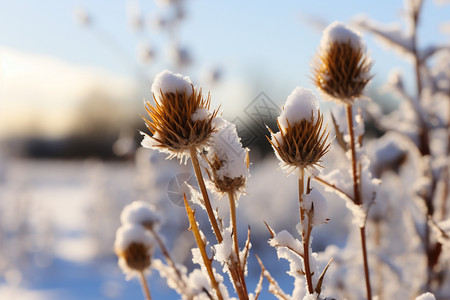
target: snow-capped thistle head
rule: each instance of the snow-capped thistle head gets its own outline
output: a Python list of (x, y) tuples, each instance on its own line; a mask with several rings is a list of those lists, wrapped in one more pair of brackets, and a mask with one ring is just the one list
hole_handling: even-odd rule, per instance
[(323, 129), (323, 116), (320, 112), (318, 102), (311, 90), (297, 87), (288, 97), (281, 114), (277, 119), (277, 123), (280, 131), (275, 133), (270, 130), (271, 134), (271, 139), (268, 138), (283, 169), (289, 173), (296, 169), (303, 169), (312, 174), (316, 172), (316, 167), (320, 165), (321, 158), (329, 150), (329, 143), (327, 143), (328, 133), (325, 127)]
[(362, 96), (364, 88), (373, 76), (369, 74), (372, 64), (372, 60), (366, 55), (366, 48), (360, 34), (342, 23), (338, 22), (333, 22), (324, 31), (319, 49), (313, 61), (313, 79), (316, 86), (330, 98), (338, 102), (342, 102), (348, 104), (352, 104), (355, 99)]
[(156, 225), (160, 223), (160, 219), (159, 215), (155, 212), (154, 208), (148, 203), (143, 201), (135, 201), (130, 204), (124, 207), (120, 216), (121, 223), (124, 224), (140, 225), (146, 228), (146, 229), (153, 230)]
[(211, 134), (215, 130), (212, 121), (217, 114), (217, 110), (209, 113), (210, 101), (210, 95), (205, 100), (202, 95), (201, 89), (195, 88), (188, 77), (184, 77), (179, 74), (175, 74), (166, 70), (156, 76), (152, 88), (153, 95), (155, 102), (154, 106), (147, 101), (145, 108), (150, 117), (149, 119), (143, 117), (144, 121), (151, 132), (152, 136), (142, 133), (145, 137), (141, 143), (143, 147), (155, 149), (169, 154), (169, 158), (177, 157), (181, 159), (187, 155), (191, 147), (198, 148), (206, 146)]
[(151, 263), (153, 245), (151, 236), (148, 234), (143, 226), (130, 224), (124, 224), (116, 231), (116, 238), (114, 246), (117, 255), (119, 259), (118, 262), (119, 266), (128, 279), (140, 273), (149, 270)]
[(248, 167), (249, 163), (248, 158), (248, 149), (243, 147), (237, 132), (235, 124), (228, 122), (220, 117), (221, 128), (212, 134), (211, 144), (209, 148), (206, 157), (209, 167), (207, 171), (209, 177), (214, 186), (214, 190), (220, 195), (231, 192), (234, 193), (240, 193), (244, 192), (245, 187), (249, 174)]

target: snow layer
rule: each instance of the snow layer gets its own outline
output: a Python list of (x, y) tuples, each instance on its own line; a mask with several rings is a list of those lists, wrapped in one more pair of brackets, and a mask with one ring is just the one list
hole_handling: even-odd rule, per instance
[(428, 292), (426, 293), (425, 293), (415, 298), (417, 300), (436, 300), (435, 296), (432, 293)]
[(327, 49), (331, 44), (336, 43), (345, 43), (350, 42), (351, 46), (355, 48), (364, 48), (364, 44), (361, 38), (361, 34), (353, 29), (340, 22), (336, 21), (332, 23), (324, 30), (320, 46), (322, 50)]
[(291, 126), (298, 123), (305, 119), (311, 121), (311, 115), (315, 121), (317, 119), (319, 107), (319, 103), (312, 91), (312, 90), (300, 87), (296, 87), (291, 93), (288, 97), (286, 102), (280, 115), (277, 120), (282, 128), (279, 129), (286, 129), (288, 126), (288, 121)]
[(211, 161), (216, 154), (222, 164), (222, 167), (216, 172), (220, 179), (226, 177), (230, 178), (249, 177), (249, 172), (247, 168), (247, 155), (248, 149), (243, 147), (235, 125), (220, 117), (216, 117), (215, 119), (221, 119), (214, 122), (224, 127), (222, 127), (213, 133), (211, 137), (212, 139), (211, 146), (208, 150), (208, 159)]
[(224, 230), (223, 235), (223, 239), (221, 243), (214, 246), (215, 250), (215, 259), (224, 264), (227, 262), (232, 252), (233, 245), (232, 238), (232, 228), (228, 228)]
[(152, 245), (152, 237), (148, 234), (143, 226), (130, 224), (125, 224), (118, 229), (116, 233), (116, 238), (114, 246), (117, 251), (125, 251), (131, 243), (141, 243), (145, 245)]
[(280, 247), (286, 247), (292, 249), (298, 253), (298, 254), (303, 255), (303, 248), (300, 242), (291, 235), (288, 231), (284, 230), (278, 233), (271, 239), (269, 241), (270, 246), (279, 248)]
[(160, 222), (160, 217), (155, 211), (154, 207), (148, 203), (143, 201), (135, 201), (130, 204), (124, 207), (121, 214), (120, 219), (123, 224), (142, 225), (147, 224), (155, 224)]
[(171, 93), (169, 92), (175, 93), (176, 91), (181, 92), (187, 92), (188, 96), (192, 94), (192, 83), (189, 77), (180, 74), (176, 74), (167, 70), (165, 70), (158, 74), (155, 78), (151, 88), (152, 93), (157, 97), (162, 93)]

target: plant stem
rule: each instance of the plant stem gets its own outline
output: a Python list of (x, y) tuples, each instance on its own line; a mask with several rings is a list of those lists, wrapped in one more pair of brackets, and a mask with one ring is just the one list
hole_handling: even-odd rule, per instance
[(364, 270), (367, 294), (367, 298), (368, 300), (372, 299), (372, 295), (370, 282), (370, 278), (368, 262), (367, 250), (366, 243), (365, 226), (361, 227), (360, 226), (360, 231), (362, 246), (363, 257), (364, 263)]
[(159, 246), (164, 257), (169, 266), (174, 270), (177, 276), (178, 280), (175, 281), (178, 286), (179, 286), (181, 290), (185, 290), (186, 286), (186, 284), (183, 279), (180, 272), (176, 266), (173, 260), (170, 255), (169, 251), (167, 249), (159, 236), (155, 230), (151, 229), (150, 230), (150, 231), (154, 237)]
[(208, 258), (205, 247), (205, 244), (200, 234), (195, 217), (194, 213), (188, 203), (184, 195), (184, 201), (188, 217), (190, 224), (190, 228), (194, 235), (194, 237), (201, 253), (202, 258), (209, 277), (212, 285), (216, 293), (219, 300), (223, 300), (223, 297), (221, 293), (217, 282), (214, 275), (212, 268), (211, 260)]
[(304, 170), (302, 167), (300, 170), (300, 174), (298, 182), (299, 190), (299, 202), (300, 218), (302, 230), (302, 241), (304, 253), (303, 254), (303, 258), (305, 271), (305, 275), (307, 282), (308, 290), (309, 294), (313, 294), (314, 292), (310, 267), (309, 254), (310, 228), (310, 220), (308, 220), (308, 228), (307, 232), (304, 227), (305, 227), (304, 220), (305, 216), (305, 212), (303, 208), (303, 198), (302, 196), (304, 192)]
[[(237, 229), (236, 212), (235, 196), (233, 192), (228, 192), (228, 194), (230, 205), (230, 217), (233, 230), (234, 248), (235, 253), (236, 257), (237, 265), (238, 278), (242, 289), (243, 296), (248, 295), (245, 279), (244, 270), (245, 265), (241, 265), (240, 258), (240, 253), (239, 249)], [(244, 297), (247, 298), (249, 297)]]
[(356, 146), (355, 147), (354, 129), (353, 120), (352, 105), (348, 105), (346, 106), (347, 110), (347, 118), (350, 138), (351, 160), (352, 165), (353, 183), (353, 189), (354, 195), (353, 199), (355, 203), (355, 204), (360, 205), (362, 204), (360, 196), (359, 185), (359, 178), (357, 170)]
[[(357, 170), (357, 160), (356, 155), (354, 131), (353, 126), (353, 120), (352, 105), (347, 105), (347, 116), (348, 124), (350, 139), (352, 167), (353, 181), (354, 201), (356, 205), (362, 205), (361, 196), (359, 186), (359, 176)], [(364, 267), (365, 280), (366, 284), (367, 299), (370, 300), (372, 299), (372, 294), (371, 290), (369, 269), (368, 262), (365, 231), (365, 226), (359, 228), (360, 229), (362, 248)]]
[(191, 159), (194, 169), (197, 180), (203, 197), (204, 203), (209, 219), (214, 231), (218, 243), (221, 243), (223, 239), (216, 219), (211, 205), (204, 181), (201, 171), (195, 147), (190, 147), (190, 155)]
[(144, 294), (147, 300), (151, 300), (152, 299), (151, 297), (149, 288), (146, 280), (143, 271), (140, 271), (139, 274), (140, 279)]

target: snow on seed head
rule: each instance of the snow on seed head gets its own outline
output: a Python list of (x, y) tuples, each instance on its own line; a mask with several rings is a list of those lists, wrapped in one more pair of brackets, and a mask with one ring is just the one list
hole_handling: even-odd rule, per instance
[(160, 217), (155, 211), (153, 207), (149, 204), (143, 201), (135, 201), (130, 204), (124, 207), (120, 217), (122, 224), (129, 224), (140, 225), (145, 227), (149, 229), (153, 229), (155, 225), (160, 222)]

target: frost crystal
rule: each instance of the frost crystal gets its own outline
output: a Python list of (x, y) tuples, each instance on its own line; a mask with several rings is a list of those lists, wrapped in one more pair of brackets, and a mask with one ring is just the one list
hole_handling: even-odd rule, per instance
[(288, 121), (291, 126), (295, 124), (299, 123), (303, 120), (311, 121), (311, 115), (315, 121), (318, 115), (319, 103), (312, 91), (312, 90), (300, 87), (296, 87), (288, 97), (286, 102), (280, 115), (277, 120), (282, 128), (279, 129), (286, 129), (288, 126)]
[(164, 70), (158, 74), (155, 78), (151, 88), (152, 93), (157, 97), (159, 96), (161, 92), (165, 94), (165, 93), (186, 92), (189, 97), (192, 93), (192, 83), (189, 77), (178, 74), (173, 73), (167, 70)]

